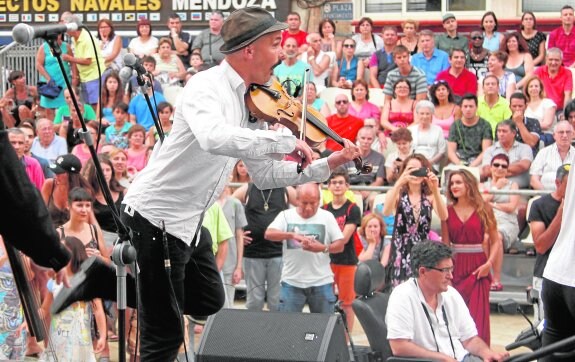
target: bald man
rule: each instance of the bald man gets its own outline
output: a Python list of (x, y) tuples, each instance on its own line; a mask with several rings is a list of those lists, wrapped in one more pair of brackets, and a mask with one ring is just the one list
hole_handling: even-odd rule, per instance
[(341, 253), (344, 248), (343, 235), (332, 213), (319, 208), (320, 200), (319, 187), (314, 183), (307, 183), (297, 188), (297, 196), (298, 206), (281, 212), (269, 226), (265, 234), (266, 239), (278, 242), (283, 242), (283, 263), (281, 279), (280, 304), (279, 310), (287, 312), (301, 312), (306, 302), (311, 313), (333, 313), (336, 299), (333, 290), (333, 275), (330, 265), (330, 253)]

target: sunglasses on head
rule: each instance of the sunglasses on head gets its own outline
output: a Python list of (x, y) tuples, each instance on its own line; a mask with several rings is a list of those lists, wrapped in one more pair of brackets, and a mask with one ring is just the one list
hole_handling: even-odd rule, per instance
[(347, 104), (348, 102), (348, 100), (339, 100), (335, 101), (335, 104), (339, 105), (342, 104)]
[(492, 165), (493, 167), (498, 168), (507, 169), (508, 167), (508, 165), (507, 164), (497, 163), (499, 162), (494, 162)]

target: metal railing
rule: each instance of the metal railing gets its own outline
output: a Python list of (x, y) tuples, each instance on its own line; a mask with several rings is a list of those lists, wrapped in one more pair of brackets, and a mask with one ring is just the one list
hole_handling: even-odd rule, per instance
[[(551, 190), (541, 190), (519, 189), (514, 190), (488, 190), (486, 193), (497, 195), (497, 194), (510, 195), (519, 195), (531, 197), (536, 196), (548, 194), (552, 192)], [(392, 186), (369, 186), (353, 185), (348, 188), (353, 191), (373, 191), (381, 193), (385, 193), (393, 188)], [(229, 186), (234, 187), (239, 187), (245, 184), (241, 183), (230, 183)], [(322, 184), (322, 189), (327, 189), (327, 185)], [(441, 188), (441, 193), (445, 195), (445, 190)]]
[(38, 81), (39, 77), (36, 67), (36, 54), (38, 49), (43, 43), (43, 39), (37, 39), (24, 46), (15, 42), (13, 42), (4, 47), (0, 51), (0, 97), (4, 95), (7, 90), (10, 86), (7, 80), (10, 73), (15, 70), (19, 70), (24, 72), (26, 76), (28, 85), (36, 85)]

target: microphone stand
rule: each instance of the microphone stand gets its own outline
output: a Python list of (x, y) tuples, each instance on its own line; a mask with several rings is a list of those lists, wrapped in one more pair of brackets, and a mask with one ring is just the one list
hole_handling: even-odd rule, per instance
[(136, 70), (137, 74), (136, 78), (139, 87), (146, 101), (149, 110), (152, 117), (162, 145), (164, 140), (165, 135), (164, 134), (163, 129), (158, 119), (151, 102), (150, 98), (148, 94), (148, 90), (150, 87), (150, 83), (145, 80), (143, 75)]
[(134, 263), (136, 258), (136, 250), (131, 244), (131, 231), (121, 222), (117, 208), (116, 208), (109, 188), (104, 178), (102, 169), (97, 157), (97, 155), (91, 135), (87, 128), (80, 109), (71, 84), (67, 76), (62, 58), (62, 54), (61, 49), (57, 42), (58, 34), (47, 34), (44, 38), (50, 47), (53, 55), (57, 60), (65, 82), (71, 96), (72, 101), (82, 127), (78, 134), (88, 147), (96, 170), (97, 179), (105, 200), (108, 206), (112, 211), (113, 218), (117, 228), (119, 237), (115, 244), (112, 259), (116, 265), (119, 331), (119, 362), (125, 362), (126, 358), (125, 318), (126, 300), (126, 265)]

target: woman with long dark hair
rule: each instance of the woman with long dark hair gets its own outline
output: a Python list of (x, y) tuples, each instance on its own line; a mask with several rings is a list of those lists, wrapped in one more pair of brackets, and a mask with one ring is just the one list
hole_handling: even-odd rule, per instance
[[(468, 307), (477, 327), (478, 334), (489, 346), (490, 342), (489, 301), (489, 294), (491, 282), (490, 270), (499, 252), (500, 244), (496, 221), (491, 206), (483, 200), (478, 187), (477, 179), (467, 170), (454, 170), (447, 175), (447, 198), (451, 205), (447, 208), (448, 214), (447, 221), (442, 222), (442, 241), (454, 249), (454, 266), (452, 283), (462, 296)], [(484, 234), (488, 235), (488, 243), (484, 242)]]
[(411, 263), (411, 250), (414, 245), (428, 238), (431, 224), (432, 210), (434, 210), (442, 221), (447, 220), (447, 209), (440, 194), (439, 181), (437, 177), (432, 171), (430, 162), (422, 154), (413, 154), (404, 160), (400, 175), (392, 189), (387, 192), (382, 213), (385, 217), (395, 213), (394, 230), (392, 238), (389, 266), (391, 285), (395, 287), (412, 276)]

